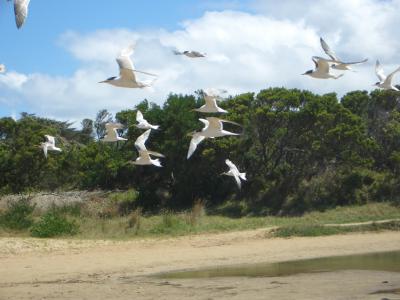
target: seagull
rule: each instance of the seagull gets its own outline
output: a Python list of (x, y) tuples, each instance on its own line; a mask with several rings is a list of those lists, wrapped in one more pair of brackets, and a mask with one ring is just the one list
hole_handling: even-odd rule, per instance
[[(31, 0), (14, 0), (14, 10), (16, 25), (19, 30), (23, 25), (28, 15), (28, 8), (30, 1)], [(10, 1), (12, 0), (7, 0)]]
[(5, 73), (6, 72), (6, 68), (4, 64), (0, 64), (0, 73)]
[(233, 136), (240, 135), (240, 134), (230, 132), (223, 129), (223, 123), (229, 123), (241, 126), (240, 124), (230, 121), (213, 117), (208, 117), (205, 119), (199, 118), (200, 121), (205, 125), (202, 130), (203, 131), (190, 133), (187, 135), (192, 136), (187, 156), (187, 160), (191, 157), (194, 152), (199, 144), (206, 138), (212, 138), (225, 136), (229, 135)]
[(246, 177), (246, 173), (240, 173), (238, 169), (235, 164), (234, 164), (228, 159), (226, 159), (225, 162), (227, 164), (230, 169), (228, 172), (225, 172), (220, 175), (225, 175), (234, 177), (235, 180), (239, 188), (240, 190), (241, 188), (241, 179), (245, 181), (247, 180)]
[(313, 56), (312, 59), (316, 66), (315, 70), (310, 70), (302, 74), (303, 75), (307, 75), (314, 78), (321, 79), (328, 79), (330, 78), (337, 79), (343, 76), (345, 74), (341, 74), (337, 76), (335, 76), (330, 73), (330, 68), (329, 63), (335, 61), (325, 59), (325, 58)]
[(320, 42), (322, 47), (324, 51), (334, 62), (331, 67), (334, 69), (339, 70), (352, 70), (351, 65), (361, 64), (367, 62), (368, 60), (369, 59), (365, 59), (361, 61), (353, 62), (349, 62), (345, 63), (340, 59), (338, 57), (335, 53), (323, 39), (324, 38), (320, 38)]
[(138, 110), (136, 116), (136, 121), (139, 123), (135, 126), (138, 128), (143, 129), (152, 129), (157, 130), (159, 127), (159, 125), (152, 125), (145, 119), (144, 119), (143, 115), (140, 110)]
[(122, 50), (120, 56), (116, 58), (116, 60), (119, 66), (120, 72), (120, 77), (111, 77), (98, 83), (106, 83), (110, 84), (114, 86), (128, 88), (142, 88), (149, 87), (153, 84), (155, 80), (148, 82), (141, 82), (136, 79), (135, 72), (157, 77), (157, 75), (141, 71), (135, 70), (132, 61), (130, 57), (134, 51), (134, 45), (130, 45), (130, 46)]
[(184, 51), (182, 52), (175, 50), (172, 52), (176, 55), (184, 55), (190, 58), (199, 58), (206, 57), (206, 53), (202, 53), (197, 51)]
[(392, 86), (392, 81), (393, 77), (396, 73), (400, 71), (400, 67), (398, 68), (387, 76), (384, 73), (383, 67), (381, 65), (379, 61), (380, 60), (377, 60), (375, 70), (376, 74), (380, 81), (374, 84), (376, 86), (383, 89), (388, 90), (393, 90), (398, 91), (400, 90), (393, 85)]
[(197, 109), (194, 109), (194, 111), (205, 113), (227, 113), (229, 112), (219, 107), (216, 100), (217, 100), (218, 96), (212, 89), (205, 91), (205, 98), (204, 96), (205, 101), (205, 105), (204, 105)]
[[(144, 150), (140, 150), (139, 153), (139, 155), (136, 160), (131, 162), (132, 164), (137, 165), (153, 165), (158, 167), (162, 167), (160, 160), (158, 158), (156, 159), (151, 159), (150, 154), (151, 154), (155, 156), (153, 151), (153, 154), (151, 152)], [(160, 156), (163, 157), (165, 156)]]
[(106, 142), (112, 142), (125, 141), (128, 139), (120, 137), (117, 130), (120, 129), (122, 129), (123, 125), (119, 123), (106, 123), (105, 126), (106, 130), (106, 134), (102, 140), (101, 138), (101, 141)]
[(46, 142), (41, 143), (40, 147), (42, 148), (46, 159), (47, 159), (47, 154), (49, 150), (52, 151), (56, 151), (61, 152), (63, 151), (59, 148), (55, 146), (55, 139), (54, 137), (49, 135), (45, 135), (46, 138)]
[(151, 130), (152, 129), (149, 129), (146, 131), (136, 139), (135, 143), (134, 143), (137, 150), (138, 150), (139, 154), (138, 158), (133, 162), (131, 163), (138, 165), (154, 165), (160, 167), (162, 167), (160, 162), (159, 159), (154, 159), (156, 160), (151, 159), (150, 155), (152, 155), (158, 157), (165, 157), (165, 156), (157, 152), (147, 150), (145, 144), (150, 134)]

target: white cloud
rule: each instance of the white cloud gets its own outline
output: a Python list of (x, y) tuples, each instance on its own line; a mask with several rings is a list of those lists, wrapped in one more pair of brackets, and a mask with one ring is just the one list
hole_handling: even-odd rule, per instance
[[(278, 2), (272, 1), (254, 1), (253, 6), (258, 14), (235, 11), (207, 12), (200, 18), (183, 22), (181, 31), (134, 31), (126, 29), (105, 30), (84, 34), (77, 32), (67, 32), (60, 39), (60, 44), (80, 62), (80, 68), (70, 77), (56, 77), (45, 74), (26, 74), (10, 73), (0, 76), (0, 101), (6, 98), (15, 101), (14, 111), (21, 102), (32, 112), (43, 116), (74, 120), (79, 120), (86, 117), (93, 118), (98, 110), (106, 108), (113, 112), (132, 107), (145, 98), (161, 104), (170, 92), (190, 93), (201, 88), (213, 87), (226, 89), (232, 94), (258, 90), (273, 86), (307, 89), (320, 93), (335, 92), (340, 94), (357, 89), (370, 89), (376, 80), (373, 69), (374, 60), (378, 57), (389, 72), (400, 63), (399, 42), (396, 37), (400, 27), (400, 0), (389, 1), (375, 0), (340, 0), (333, 2), (326, 0), (290, 0)], [(357, 68), (357, 73), (348, 72), (341, 80), (317, 81), (299, 74), (313, 67), (311, 56), (323, 54), (318, 43), (320, 34), (334, 48), (339, 56), (349, 60), (371, 58), (368, 64)], [(135, 41), (137, 46), (133, 58), (137, 69), (160, 74), (153, 88), (143, 90), (121, 89), (96, 82), (117, 74), (118, 69), (115, 59), (120, 50)], [(181, 50), (192, 49), (208, 53), (207, 59), (191, 59), (171, 54), (174, 48)]]

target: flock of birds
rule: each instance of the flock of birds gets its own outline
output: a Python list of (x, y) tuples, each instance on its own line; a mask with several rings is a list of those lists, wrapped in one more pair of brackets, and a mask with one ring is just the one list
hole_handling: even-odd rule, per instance
[[(106, 83), (119, 88), (146, 88), (152, 86), (157, 79), (157, 75), (147, 72), (135, 69), (131, 57), (134, 52), (134, 44), (122, 50), (120, 54), (116, 59), (119, 69), (119, 76), (111, 77), (99, 83)], [(313, 56), (312, 59), (315, 65), (315, 69), (307, 71), (303, 74), (318, 79), (338, 79), (345, 74), (335, 75), (331, 73), (331, 69), (342, 71), (352, 70), (352, 66), (365, 63), (369, 59), (365, 59), (354, 62), (346, 62), (340, 59), (324, 40), (320, 38), (321, 46), (328, 58)], [(146, 144), (152, 130), (160, 130), (159, 126), (150, 124), (144, 117), (142, 113), (138, 110), (136, 116), (136, 127), (146, 131), (136, 139), (134, 144), (138, 152), (136, 160), (130, 163), (137, 165), (150, 165), (162, 167), (160, 159), (165, 157), (163, 154), (153, 151), (147, 149)], [(240, 124), (227, 120), (215, 117), (198, 118), (204, 125), (201, 131), (193, 132), (188, 134), (191, 138), (187, 156), (187, 160), (191, 157), (201, 142), (208, 138), (212, 139), (225, 136), (237, 136), (241, 134), (224, 130), (223, 123), (229, 123), (240, 126)], [(227, 113), (229, 112), (219, 107), (217, 101), (220, 93), (227, 92), (210, 89), (205, 91), (204, 95), (205, 104), (199, 108), (193, 110), (202, 113)], [(377, 61), (374, 69), (379, 80), (375, 85), (381, 89), (400, 91), (393, 85), (392, 81), (395, 74), (400, 71), (400, 67), (386, 76), (379, 61)], [(120, 136), (118, 130), (123, 129), (123, 125), (119, 123), (105, 123), (106, 135), (100, 140), (104, 142), (113, 142), (126, 141), (127, 139)], [(30, 0), (13, 0), (15, 16), (17, 28), (21, 28), (28, 14), (28, 7)], [(232, 176), (235, 180), (239, 188), (241, 188), (241, 181), (246, 179), (246, 173), (241, 173), (233, 162), (226, 158), (225, 162), (230, 170), (221, 174), (222, 175)], [(61, 148), (56, 147), (55, 142), (55, 137), (49, 135), (45, 135), (46, 141), (40, 144), (47, 159), (48, 151), (53, 151), (62, 152)], [(195, 51), (183, 51), (173, 50), (174, 55), (183, 55), (192, 59), (204, 58), (208, 54)], [(136, 76), (136, 73), (144, 74), (155, 78), (149, 81), (139, 81)], [(6, 69), (4, 65), (0, 65), (0, 73), (4, 73)]]

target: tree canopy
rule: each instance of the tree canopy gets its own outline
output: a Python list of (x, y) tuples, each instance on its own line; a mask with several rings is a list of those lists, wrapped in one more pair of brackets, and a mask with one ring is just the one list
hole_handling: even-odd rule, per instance
[[(201, 199), (212, 205), (218, 205), (226, 201), (245, 201), (254, 213), (271, 214), (295, 214), (310, 210), (371, 201), (400, 201), (400, 94), (393, 91), (352, 91), (340, 99), (334, 93), (321, 95), (295, 89), (271, 88), (255, 94), (249, 93), (231, 97), (220, 102), (220, 106), (230, 112), (222, 117), (243, 124), (241, 136), (207, 139), (201, 143), (190, 160), (185, 159), (190, 140), (188, 133), (202, 128), (202, 123), (197, 120), (204, 115), (191, 110), (202, 105), (203, 101), (200, 91), (194, 95), (170, 95), (162, 106), (144, 101), (132, 108), (117, 113), (114, 119), (124, 125), (124, 135), (129, 141), (112, 144), (101, 143), (98, 139), (104, 135), (104, 124), (113, 118), (106, 109), (99, 111), (94, 120), (84, 119), (80, 130), (73, 129), (69, 122), (48, 119), (25, 113), (18, 120), (0, 118), (0, 193), (17, 193), (35, 190), (76, 189), (136, 189), (139, 193), (138, 205), (150, 210), (165, 208), (187, 208), (196, 200)], [(167, 155), (162, 162), (163, 168), (148, 166), (134, 166), (128, 162), (137, 158), (134, 140), (143, 132), (135, 126), (137, 109), (140, 109), (150, 123), (160, 125), (160, 130), (152, 131), (148, 143), (149, 148)], [(227, 157), (247, 174), (248, 180), (239, 191), (233, 180), (220, 174), (228, 169), (224, 162)], [(53, 135), (64, 152), (50, 153), (47, 161), (38, 146), (44, 139), (45, 134)], [(237, 127), (226, 126), (229, 131), (238, 131)]]

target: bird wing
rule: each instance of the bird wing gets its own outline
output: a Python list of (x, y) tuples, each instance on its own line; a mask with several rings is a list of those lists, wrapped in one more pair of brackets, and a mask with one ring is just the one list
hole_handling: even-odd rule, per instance
[(218, 107), (216, 99), (216, 96), (210, 95), (206, 95), (204, 98), (206, 103), (206, 107), (217, 109)]
[(231, 170), (235, 172), (237, 174), (239, 174), (239, 171), (235, 164), (234, 164), (228, 159), (226, 159), (225, 162)]
[(329, 62), (333, 62), (332, 61), (324, 59), (325, 58), (317, 57), (313, 57), (313, 61), (315, 62), (317, 70), (324, 73), (329, 73)]
[(148, 138), (151, 131), (151, 129), (149, 129), (146, 131), (141, 135), (137, 138), (134, 144), (138, 151), (147, 151), (145, 144)]
[(367, 57), (366, 59), (360, 61), (354, 62), (341, 62), (342, 64), (349, 65), (361, 64), (366, 62), (368, 61)]
[(394, 75), (400, 71), (400, 67), (398, 68), (387, 76), (386, 81), (388, 81), (391, 85), (391, 82), (393, 78)]
[(134, 50), (134, 45), (130, 45), (130, 46), (122, 50), (119, 57), (118, 56), (116, 60), (119, 66), (120, 70), (120, 77), (124, 79), (136, 81), (136, 78), (134, 72), (134, 66), (132, 61), (130, 57), (133, 54)]
[(236, 174), (233, 176), (239, 188), (240, 190), (241, 188), (241, 181), (238, 175), (239, 174)]
[(22, 27), (28, 14), (28, 8), (30, 0), (14, 0), (14, 8), (15, 18), (16, 24), (18, 29)]
[(209, 118), (205, 119), (199, 118), (200, 121), (205, 125), (202, 130), (203, 131), (207, 130), (208, 126), (209, 128), (210, 123), (207, 119)]
[(140, 123), (144, 121), (144, 119), (143, 115), (140, 110), (138, 110), (136, 116), (136, 120), (139, 124)]
[(205, 57), (205, 54), (201, 53), (197, 51), (191, 51), (192, 54), (197, 57)]
[(45, 146), (44, 144), (42, 148), (45, 156), (46, 159), (48, 155), (48, 146), (46, 143)]
[(381, 82), (384, 82), (386, 79), (386, 75), (384, 73), (383, 67), (381, 65), (378, 59), (376, 62), (375, 71), (377, 76)]
[(331, 59), (336, 61), (340, 61), (340, 60), (335, 53), (324, 40), (323, 38), (320, 38), (320, 42), (322, 47), (324, 51)]
[(55, 139), (54, 137), (49, 135), (45, 135), (46, 138), (48, 143), (49, 143), (54, 146), (55, 144)]
[(228, 123), (236, 125), (242, 127), (242, 125), (233, 121), (223, 119), (219, 119), (219, 121), (226, 123)]
[(199, 143), (201, 143), (205, 138), (205, 137), (197, 133), (195, 133), (192, 137), (191, 141), (190, 142), (189, 151), (188, 149), (187, 159), (189, 159), (195, 151)]
[(158, 157), (162, 157), (160, 158), (166, 157), (162, 154), (154, 151), (151, 151), (147, 150), (148, 154)]

